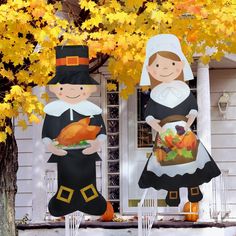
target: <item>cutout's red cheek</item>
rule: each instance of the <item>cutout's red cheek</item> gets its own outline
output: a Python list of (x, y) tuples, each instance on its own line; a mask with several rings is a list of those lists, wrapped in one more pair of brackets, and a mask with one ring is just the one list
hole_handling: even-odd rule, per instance
[(60, 92), (59, 95), (60, 96), (63, 94)]

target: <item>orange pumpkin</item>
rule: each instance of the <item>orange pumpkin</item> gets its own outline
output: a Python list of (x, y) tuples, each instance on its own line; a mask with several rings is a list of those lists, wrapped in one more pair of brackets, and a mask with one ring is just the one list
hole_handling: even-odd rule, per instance
[(199, 209), (199, 205), (198, 202), (194, 203), (186, 202), (188, 203), (185, 203), (183, 210), (185, 212), (190, 212), (190, 214), (189, 214), (185, 214), (185, 221), (187, 221), (196, 222), (198, 219), (198, 214), (191, 214), (192, 213), (198, 213)]
[(197, 144), (197, 140), (195, 134), (193, 132), (189, 132), (186, 134), (185, 135), (180, 142), (176, 143), (176, 146), (179, 148), (186, 148), (187, 150), (191, 150), (195, 149)]
[(112, 220), (114, 217), (114, 210), (112, 205), (108, 200), (107, 203), (107, 208), (105, 212), (101, 217), (101, 219), (100, 217), (101, 221), (112, 221)]
[(173, 137), (169, 135), (170, 136), (165, 136), (165, 140), (167, 147), (171, 147), (170, 148), (174, 146), (173, 141)]

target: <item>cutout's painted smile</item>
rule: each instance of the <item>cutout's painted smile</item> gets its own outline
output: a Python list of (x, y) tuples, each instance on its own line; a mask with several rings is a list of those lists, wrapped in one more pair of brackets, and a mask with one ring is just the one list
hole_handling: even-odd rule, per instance
[(73, 97), (67, 96), (65, 97), (72, 99), (78, 98), (80, 95)]
[(173, 74), (173, 73), (168, 74), (170, 75), (159, 75), (162, 77), (167, 77)]

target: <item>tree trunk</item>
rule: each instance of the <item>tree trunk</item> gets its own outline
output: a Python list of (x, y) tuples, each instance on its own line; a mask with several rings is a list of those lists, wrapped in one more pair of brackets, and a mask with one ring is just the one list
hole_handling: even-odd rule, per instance
[[(15, 215), (15, 195), (17, 190), (16, 179), (16, 174), (18, 167), (18, 151), (16, 141), (13, 132), (12, 135), (8, 135), (5, 143), (0, 143), (0, 236), (16, 236)], [(12, 123), (10, 119), (5, 122), (12, 128)]]

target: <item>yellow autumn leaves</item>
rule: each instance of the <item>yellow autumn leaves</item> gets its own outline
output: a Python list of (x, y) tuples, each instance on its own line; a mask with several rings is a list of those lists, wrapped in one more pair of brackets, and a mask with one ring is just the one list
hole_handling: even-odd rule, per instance
[[(29, 1), (23, 0), (10, 0), (5, 4), (0, 5), (0, 50), (1, 54), (0, 67), (0, 74), (2, 78), (0, 78), (0, 126), (1, 130), (0, 135), (0, 142), (4, 141), (9, 133), (11, 136), (12, 130), (6, 124), (6, 119), (10, 119), (21, 116), (16, 124), (24, 129), (27, 127), (26, 119), (30, 123), (39, 123), (43, 115), (43, 103), (32, 93), (32, 86), (41, 85), (45, 85), (53, 74), (55, 69), (54, 61), (55, 57), (54, 47), (60, 43), (60, 36), (65, 32), (67, 33), (73, 30), (79, 34), (77, 28), (72, 25), (67, 21), (56, 16), (56, 10), (55, 6), (48, 4), (43, 0), (33, 0)], [(66, 43), (67, 37), (73, 38), (69, 34), (62, 36)], [(48, 99), (46, 95), (41, 98)], [(11, 87), (6, 90), (10, 83)]]
[[(116, 79), (124, 85), (121, 91), (122, 97), (126, 98), (133, 93), (135, 86), (139, 82), (142, 65), (145, 55), (145, 45), (147, 40), (154, 35), (161, 33), (171, 33), (176, 35), (181, 40), (182, 48), (190, 63), (193, 61), (193, 54), (200, 55), (202, 62), (207, 63), (212, 59), (220, 60), (225, 53), (229, 52), (233, 53), (236, 52), (236, 16), (236, 4), (232, 1), (218, 0), (220, 1), (200, 0), (186, 0), (180, 1), (176, 0), (162, 1), (149, 1), (144, 1), (140, 0), (134, 1), (119, 1), (115, 0), (101, 1), (100, 5), (88, 0), (81, 0), (80, 3), (82, 8), (90, 11), (90, 18), (82, 24), (82, 30), (89, 32), (89, 37), (87, 43), (90, 47), (91, 55), (94, 56), (98, 51), (111, 55), (109, 62), (109, 69), (114, 79)], [(214, 48), (214, 50), (209, 50), (209, 48)]]
[[(12, 133), (5, 125), (5, 118), (17, 117), (21, 112), (31, 122), (39, 123), (39, 117), (43, 115), (43, 105), (32, 92), (32, 85), (44, 86), (55, 73), (55, 54), (54, 47), (59, 44), (68, 45), (85, 44), (89, 46), (90, 58), (95, 58), (97, 53), (102, 53), (110, 55), (108, 66), (113, 79), (118, 80), (122, 84), (121, 97), (126, 98), (134, 92), (134, 88), (138, 84), (145, 55), (145, 46), (148, 39), (156, 34), (165, 33), (173, 33), (180, 39), (183, 51), (191, 63), (195, 54), (200, 55), (202, 62), (207, 63), (212, 59), (220, 60), (226, 52), (236, 53), (236, 0), (181, 0), (156, 1), (132, 0), (100, 0), (96, 2), (91, 0), (79, 0), (80, 9), (88, 11), (86, 17), (79, 19), (80, 24), (76, 27), (72, 21), (69, 22), (56, 14), (62, 8), (59, 2), (54, 5), (48, 4), (43, 0), (8, 0), (7, 4), (0, 5), (0, 49), (1, 53), (0, 74), (12, 82), (12, 88), (5, 94), (0, 103), (0, 126), (6, 128), (4, 132), (0, 133), (0, 141), (5, 140), (7, 134)], [(20, 119), (17, 124), (23, 128), (27, 127), (25, 119)], [(4, 63), (13, 63), (16, 69), (14, 71), (4, 66)], [(115, 85), (109, 84), (107, 89), (111, 90), (115, 89)], [(41, 98), (48, 100), (48, 96), (44, 93)]]
[[(11, 87), (10, 92), (6, 94), (5, 98), (3, 103), (0, 103), (0, 120), (6, 118), (6, 117), (10, 118), (18, 116), (21, 113), (27, 116), (29, 120), (30, 123), (38, 123), (41, 121), (40, 120), (35, 114), (42, 116), (43, 116), (43, 105), (38, 99), (35, 95), (32, 94), (32, 90), (29, 86), (26, 92), (22, 87), (18, 85), (15, 85)], [(25, 127), (25, 123), (20, 120), (19, 119), (18, 125), (22, 127), (23, 129), (27, 127)]]

